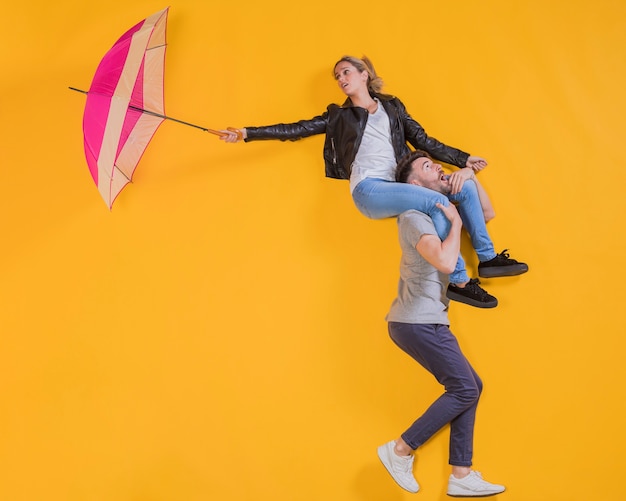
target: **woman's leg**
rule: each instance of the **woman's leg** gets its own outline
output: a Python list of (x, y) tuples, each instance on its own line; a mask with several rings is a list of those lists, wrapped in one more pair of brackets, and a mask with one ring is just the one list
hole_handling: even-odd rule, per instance
[(457, 462), (457, 466), (471, 466), (473, 446), (472, 447), (475, 410), (482, 387), (482, 383), (461, 351), (456, 339), (446, 325), (411, 324), (388, 322), (391, 339), (403, 350), (434, 375), (437, 380), (445, 387), (445, 392), (400, 436), (411, 448), (415, 449), (422, 445), (447, 423), (454, 423), (454, 430), (451, 429), (451, 438), (454, 442), (454, 455), (449, 460)]
[(458, 204), (459, 212), (464, 226), (470, 237), (473, 246), (480, 261), (483, 262), (493, 259), (496, 255), (493, 243), (488, 233), (482, 208), (475, 183), (472, 181), (466, 181), (460, 193), (447, 197), (452, 201)]
[(397, 216), (408, 210), (417, 210), (430, 216), (440, 238), (444, 240), (448, 234), (451, 225), (441, 210), (436, 207), (437, 202), (448, 207), (449, 201), (445, 195), (423, 187), (411, 184), (393, 182), (375, 178), (366, 178), (357, 185), (352, 194), (356, 207), (367, 217), (373, 219), (382, 219)]

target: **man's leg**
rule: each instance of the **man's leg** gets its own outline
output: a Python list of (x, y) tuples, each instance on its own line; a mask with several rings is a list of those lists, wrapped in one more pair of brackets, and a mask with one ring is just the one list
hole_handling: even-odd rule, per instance
[[(445, 388), (445, 392), (400, 436), (411, 448), (416, 449), (423, 444), (445, 425), (451, 422), (476, 406), (482, 386), (474, 371), (463, 354), (456, 339), (447, 326), (441, 325), (427, 325), (390, 322), (389, 327), (390, 336), (397, 345), (433, 375)], [(474, 429), (470, 411), (466, 418), (462, 418), (455, 426), (458, 437), (455, 441), (461, 440), (467, 446), (466, 436), (472, 437), (471, 431), (467, 427)], [(472, 448), (470, 443), (468, 448), (462, 452), (462, 460), (470, 465)], [(465, 428), (462, 434), (461, 427)]]
[[(404, 447), (408, 446), (414, 450), (425, 442), (439, 429), (449, 421), (451, 427), (449, 463), (454, 467), (448, 483), (448, 495), (463, 497), (480, 497), (493, 495), (505, 491), (505, 486), (486, 482), (479, 473), (471, 470), (473, 451), (473, 436), (476, 409), (482, 388), (482, 382), (461, 351), (456, 339), (447, 326), (406, 324), (390, 322), (389, 327), (390, 336), (397, 345), (416, 360), (435, 376), (438, 381), (445, 386), (446, 392), (430, 406), (426, 412), (403, 434), (398, 442)], [(406, 472), (400, 479), (407, 479)], [(389, 454), (392, 458), (397, 459), (395, 455)]]
[[(478, 398), (471, 407), (469, 407), (450, 422), (449, 465), (471, 467), (473, 454), (473, 442), (475, 419), (478, 402)], [(478, 375), (471, 366), (468, 367), (471, 371), (480, 396), (483, 386), (482, 382)]]

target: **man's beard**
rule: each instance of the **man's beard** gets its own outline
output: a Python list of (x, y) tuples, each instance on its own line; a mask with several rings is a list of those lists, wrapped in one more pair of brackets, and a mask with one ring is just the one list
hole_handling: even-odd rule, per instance
[(444, 184), (440, 181), (436, 181), (436, 182), (429, 183), (425, 183), (424, 186), (425, 187), (432, 190), (440, 193), (445, 195), (449, 195), (451, 191), (452, 187), (449, 183)]

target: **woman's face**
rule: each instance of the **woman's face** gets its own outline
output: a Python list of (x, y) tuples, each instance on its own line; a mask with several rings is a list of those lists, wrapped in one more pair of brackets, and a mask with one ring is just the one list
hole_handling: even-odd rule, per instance
[(367, 71), (360, 72), (354, 65), (346, 61), (340, 61), (335, 68), (335, 78), (341, 90), (348, 96), (354, 95), (367, 90), (368, 75)]

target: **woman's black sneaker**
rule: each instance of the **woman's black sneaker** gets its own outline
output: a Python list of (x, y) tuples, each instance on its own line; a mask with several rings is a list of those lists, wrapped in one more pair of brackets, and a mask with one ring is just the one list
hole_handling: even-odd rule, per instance
[(478, 273), (480, 277), (487, 278), (514, 276), (526, 273), (529, 269), (527, 264), (519, 262), (510, 258), (506, 248), (504, 251), (497, 255), (491, 260), (479, 263), (478, 268)]
[(480, 308), (493, 308), (497, 306), (498, 300), (493, 296), (489, 294), (479, 286), (480, 281), (477, 279), (470, 279), (468, 283), (462, 288), (450, 283), (447, 289), (446, 295), (449, 299)]

